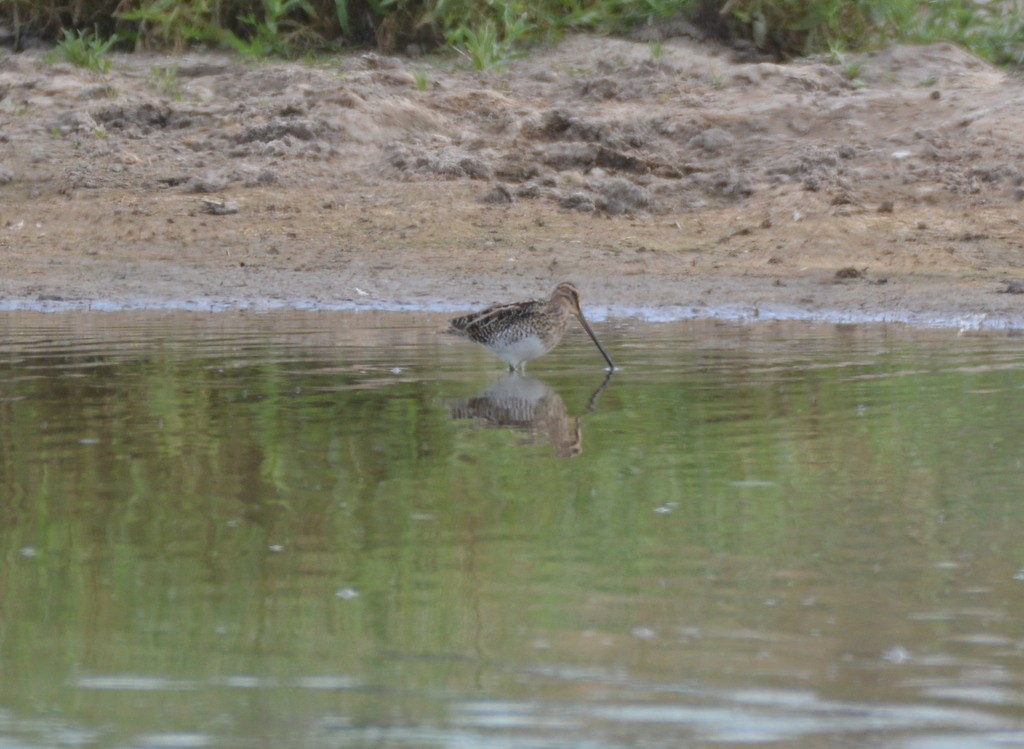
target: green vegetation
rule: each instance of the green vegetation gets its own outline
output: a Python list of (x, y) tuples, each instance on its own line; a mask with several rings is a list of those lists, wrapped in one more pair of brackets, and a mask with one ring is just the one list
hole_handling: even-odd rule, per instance
[(962, 45), (984, 58), (999, 64), (1020, 66), (1024, 60), (1024, 16), (1016, 9), (1003, 3), (974, 0), (935, 0), (925, 3), (914, 0), (737, 0), (728, 4), (734, 23), (730, 33), (753, 40), (759, 48), (775, 51), (782, 56), (809, 54), (837, 49), (858, 50), (894, 41), (926, 43), (941, 41), (951, 41)]
[(850, 61), (846, 56), (842, 48), (842, 45), (837, 42), (831, 42), (829, 46), (829, 54), (832, 62), (841, 67), (846, 78), (853, 82), (858, 82), (858, 77), (863, 64), (863, 61)]
[(915, 0), (740, 0), (730, 3), (734, 34), (751, 39), (760, 48), (774, 51), (783, 56), (788, 56), (827, 51), (830, 45), (839, 45), (847, 49), (858, 49), (892, 39), (900, 39), (912, 36), (919, 18), (933, 12)]
[(151, 76), (154, 87), (163, 94), (170, 96), (176, 100), (182, 99), (178, 67), (176, 64), (165, 67), (157, 66), (151, 66)]
[(1024, 18), (1017, 5), (1008, 9), (1000, 3), (985, 3), (966, 0), (934, 0), (929, 4), (930, 12), (920, 19), (920, 27), (917, 31), (917, 38), (924, 40), (949, 40), (962, 45), (984, 58), (1001, 65), (1020, 67), (1024, 64)]
[(290, 31), (289, 15), (300, 11), (308, 15), (313, 15), (313, 9), (307, 0), (262, 0), (263, 13), (250, 12), (239, 19), (247, 28), (247, 33), (240, 36), (228, 30), (224, 30), (224, 39), (240, 54), (256, 58), (260, 58), (272, 55), (287, 55), (290, 50), (303, 46), (302, 39), (305, 31), (300, 27)]
[(271, 55), (291, 57), (350, 46), (375, 46), (385, 52), (402, 51), (413, 44), (422, 49), (450, 48), (466, 58), (477, 69), (500, 66), (522, 52), (529, 44), (551, 40), (572, 29), (616, 34), (680, 14), (719, 38), (748, 40), (763, 51), (783, 58), (837, 50), (861, 50), (895, 40), (914, 42), (953, 41), (1000, 65), (1024, 65), (1024, 14), (1012, 6), (980, 0), (737, 0), (417, 0), (79, 0), (71, 8), (65, 0), (0, 0), (0, 21), (12, 26), (19, 38), (35, 34), (60, 43), (61, 54), (76, 64), (102, 70), (109, 46), (182, 49), (194, 45), (214, 45), (259, 58)]
[(484, 23), (478, 28), (467, 27), (460, 29), (457, 37), (453, 40), (453, 47), (469, 57), (475, 69), (480, 70), (500, 66), (507, 59), (510, 45), (504, 43), (499, 39), (497, 30), (494, 24), (489, 21)]
[(55, 61), (60, 60), (81, 67), (106, 73), (111, 64), (105, 53), (119, 40), (116, 34), (103, 41), (97, 33), (64, 29), (62, 38), (50, 54), (50, 60)]
[(477, 66), (497, 65), (515, 55), (528, 43), (553, 38), (568, 30), (583, 29), (612, 32), (681, 12), (691, 12), (697, 0), (475, 0), (460, 2), (453, 0), (129, 0), (79, 0), (71, 11), (63, 0), (0, 0), (0, 18), (13, 26), (19, 37), (35, 34), (55, 40), (67, 29), (95, 29), (98, 37), (118, 34), (124, 46), (182, 49), (199, 43), (230, 47), (248, 56), (299, 56), (310, 49), (327, 50), (343, 45), (374, 45), (386, 51), (401, 50), (413, 42), (423, 48), (449, 47), (466, 55)]
[(709, 66), (708, 74), (711, 80), (713, 88), (720, 90), (726, 87), (727, 81), (726, 76), (711, 62)]

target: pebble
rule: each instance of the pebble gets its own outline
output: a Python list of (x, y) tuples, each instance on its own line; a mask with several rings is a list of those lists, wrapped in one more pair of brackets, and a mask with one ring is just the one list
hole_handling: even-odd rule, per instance
[(593, 212), (597, 209), (594, 201), (590, 196), (583, 192), (575, 192), (561, 198), (560, 203), (561, 207), (571, 209), (582, 212)]
[(481, 202), (489, 204), (510, 204), (515, 202), (515, 197), (509, 187), (503, 183), (498, 183), (489, 191), (482, 196)]
[(204, 198), (201, 201), (200, 208), (203, 212), (215, 215), (225, 215), (234, 214), (239, 212), (239, 207), (236, 202)]
[(720, 128), (711, 128), (698, 134), (691, 139), (688, 144), (690, 147), (700, 149), (707, 153), (718, 153), (732, 147), (735, 143), (735, 137), (726, 131)]
[(196, 176), (189, 179), (185, 186), (185, 191), (189, 193), (211, 193), (218, 192), (226, 188), (230, 181), (228, 177), (221, 173), (217, 172), (209, 172), (200, 177)]
[(614, 178), (609, 180), (599, 188), (600, 196), (596, 202), (596, 207), (611, 215), (621, 215), (649, 208), (651, 204), (650, 193), (644, 188), (624, 178)]

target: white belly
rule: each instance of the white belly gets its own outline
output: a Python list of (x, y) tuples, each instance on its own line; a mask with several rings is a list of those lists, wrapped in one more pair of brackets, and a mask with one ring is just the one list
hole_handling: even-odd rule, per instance
[(523, 363), (541, 357), (550, 350), (537, 336), (531, 336), (510, 342), (497, 342), (491, 343), (487, 346), (493, 353), (512, 367), (516, 368)]

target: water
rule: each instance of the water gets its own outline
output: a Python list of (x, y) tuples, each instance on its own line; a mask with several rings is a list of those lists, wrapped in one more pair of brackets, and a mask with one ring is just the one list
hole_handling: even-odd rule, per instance
[(523, 749), (750, 746), (1022, 747), (1024, 736), (1024, 340), (1004, 334), (971, 335), (865, 326), (604, 323), (597, 332), (622, 369), (605, 382), (600, 356), (580, 331), (524, 378), (504, 378), (501, 363), (466, 342), (435, 335), (442, 318), (410, 313), (3, 314), (0, 324), (0, 747), (466, 747)]

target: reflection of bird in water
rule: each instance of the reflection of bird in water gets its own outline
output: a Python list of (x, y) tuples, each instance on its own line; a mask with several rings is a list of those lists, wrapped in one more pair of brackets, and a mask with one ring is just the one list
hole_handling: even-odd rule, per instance
[(561, 341), (573, 316), (578, 319), (605, 359), (610, 370), (614, 370), (614, 364), (585, 319), (580, 304), (579, 291), (570, 283), (560, 283), (549, 299), (496, 305), (481, 311), (451, 320), (446, 332), (464, 337), (482, 345), (508, 364), (510, 371), (521, 370), (525, 362), (545, 355)]
[[(534, 436), (545, 436), (552, 445), (557, 457), (574, 457), (582, 454), (582, 428), (581, 417), (570, 416), (563, 400), (554, 389), (539, 379), (513, 372), (502, 379), (492, 383), (481, 395), (474, 398), (452, 400), (447, 404), (452, 419), (476, 419), (491, 427), (523, 430)], [(604, 381), (591, 397), (586, 411), (592, 411), (600, 394), (612, 376), (610, 371)]]

